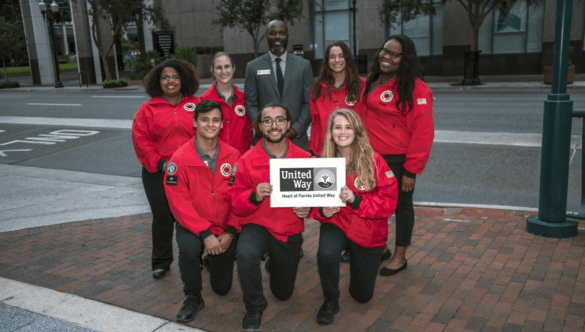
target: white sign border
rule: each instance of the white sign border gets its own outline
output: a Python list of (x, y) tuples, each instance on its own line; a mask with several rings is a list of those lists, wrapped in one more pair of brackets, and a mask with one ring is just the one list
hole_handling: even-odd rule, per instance
[[(285, 159), (270, 159), (270, 182), (273, 186), (273, 190), (270, 198), (271, 208), (276, 208), (291, 207), (291, 199), (294, 203), (294, 207), (344, 207), (347, 205), (342, 202), (339, 196), (342, 187), (346, 185), (345, 158), (287, 158)], [(279, 172), (282, 167), (291, 168), (291, 167), (308, 168), (336, 167), (337, 171), (336, 177), (337, 185), (337, 191), (313, 191), (310, 193), (335, 193), (335, 198), (320, 197), (314, 198), (284, 199), (280, 198), (281, 193), (280, 188), (280, 183)], [(308, 193), (305, 191), (285, 192), (288, 194)]]

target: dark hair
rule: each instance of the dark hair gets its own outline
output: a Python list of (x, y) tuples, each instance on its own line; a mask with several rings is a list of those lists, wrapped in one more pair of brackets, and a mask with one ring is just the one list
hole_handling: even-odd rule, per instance
[(397, 75), (397, 83), (398, 81), (397, 92), (399, 97), (396, 102), (397, 108), (401, 111), (403, 115), (408, 113), (413, 103), (413, 92), (415, 83), (417, 78), (424, 80), (422, 69), (419, 64), (415, 46), (412, 40), (407, 35), (393, 35), (386, 39), (374, 56), (374, 62), (371, 68), (371, 71), (367, 79), (363, 97), (367, 98), (373, 83), (381, 76), (380, 63), (380, 52), (386, 43), (391, 40), (396, 40), (402, 45), (402, 56)]
[(235, 68), (235, 64), (232, 57), (226, 52), (220, 51), (222, 52), (218, 52), (213, 55), (211, 63), (211, 70), (213, 70), (215, 64), (214, 63), (217, 58), (221, 56), (225, 56), (228, 57), (233, 67)]
[(197, 91), (199, 87), (199, 82), (196, 71), (192, 65), (186, 61), (173, 59), (169, 59), (153, 68), (144, 78), (142, 84), (146, 88), (146, 93), (153, 98), (164, 94), (160, 85), (160, 78), (162, 71), (166, 68), (171, 68), (175, 69), (181, 78), (181, 92), (183, 96), (193, 96)]
[(273, 101), (263, 107), (261, 111), (258, 114), (256, 118), (256, 123), (260, 123), (262, 119), (262, 114), (265, 109), (270, 108), (280, 108), (284, 109), (285, 113), (286, 120), (291, 120), (291, 114), (289, 108), (286, 106)]
[(196, 106), (194, 113), (194, 118), (195, 122), (198, 119), (198, 115), (203, 114), (210, 112), (214, 109), (218, 109), (220, 112), (222, 123), (223, 121), (223, 113), (221, 105), (217, 102), (213, 100), (201, 100)]
[(322, 63), (320, 73), (313, 85), (313, 101), (315, 101), (321, 96), (321, 86), (324, 81), (327, 85), (329, 97), (331, 96), (331, 87), (335, 84), (333, 74), (329, 66), (329, 58), (331, 49), (336, 46), (341, 48), (346, 63), (345, 72), (345, 82), (348, 95), (352, 100), (357, 101), (360, 99), (361, 85), (362, 83), (350, 49), (344, 41), (334, 41), (328, 45)]

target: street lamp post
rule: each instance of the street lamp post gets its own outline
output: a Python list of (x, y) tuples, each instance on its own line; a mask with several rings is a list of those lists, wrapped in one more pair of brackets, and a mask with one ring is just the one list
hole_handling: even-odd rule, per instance
[(50, 10), (47, 10), (47, 4), (42, 0), (40, 1), (39, 6), (41, 12), (43, 16), (44, 22), (46, 16), (48, 23), (48, 28), (50, 43), (51, 50), (53, 61), (53, 68), (55, 79), (55, 88), (62, 88), (64, 87), (60, 80), (59, 76), (60, 72), (56, 50), (56, 44), (54, 38), (54, 26), (53, 28), (54, 19), (53, 15), (59, 11), (59, 5), (54, 0), (50, 6)]

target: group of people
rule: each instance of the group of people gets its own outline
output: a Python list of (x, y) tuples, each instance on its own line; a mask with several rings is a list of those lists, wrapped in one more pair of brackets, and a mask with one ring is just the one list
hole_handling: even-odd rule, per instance
[[(199, 86), (196, 72), (190, 64), (179, 60), (167, 60), (153, 69), (144, 79), (145, 90), (152, 98), (141, 106), (134, 119), (133, 142), (137, 157), (143, 166), (142, 179), (153, 216), (152, 228), (153, 244), (152, 260), (153, 278), (164, 278), (173, 260), (172, 238), (175, 230), (179, 251), (179, 268), (186, 298), (177, 316), (177, 321), (191, 321), (205, 305), (202, 295), (202, 254), (206, 248), (212, 290), (219, 295), (226, 295), (231, 288), (235, 260), (246, 310), (242, 325), (244, 331), (258, 331), (267, 302), (263, 293), (261, 263), (268, 253), (270, 262), (264, 265), (270, 275), (270, 289), (278, 300), (286, 300), (292, 295), (301, 256), (305, 218), (313, 218), (321, 222), (317, 262), (324, 298), (317, 316), (318, 323), (331, 324), (338, 309), (341, 256), (350, 264), (349, 294), (358, 302), (365, 303), (373, 297), (376, 274), (393, 275), (407, 268), (406, 249), (410, 244), (414, 223), (413, 193), (417, 174), (421, 174), (428, 160), (434, 136), (432, 92), (424, 82), (413, 41), (405, 35), (390, 36), (377, 51), (370, 74), (364, 79), (359, 76), (349, 47), (341, 41), (333, 42), (327, 47), (319, 76), (315, 80), (308, 61), (287, 52), (288, 30), (284, 21), (273, 21), (266, 27), (269, 52), (247, 64), (244, 94), (232, 82), (235, 65), (229, 54), (221, 52), (214, 55), (211, 68), (215, 83), (199, 98), (194, 96)], [(337, 193), (346, 207), (323, 207), (271, 208), (270, 158), (344, 158), (346, 163), (346, 185)], [(396, 245), (393, 255), (388, 248), (388, 219), (396, 212)], [(388, 265), (379, 271), (383, 259), (390, 259)], [(306, 131), (311, 123), (310, 140)]]

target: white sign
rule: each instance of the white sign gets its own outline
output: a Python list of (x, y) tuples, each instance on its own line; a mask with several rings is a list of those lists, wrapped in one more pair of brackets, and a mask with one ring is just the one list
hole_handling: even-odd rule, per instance
[(345, 170), (345, 158), (303, 158), (299, 159), (291, 158), (286, 159), (270, 159), (270, 182), (273, 186), (273, 190), (270, 196), (271, 207), (332, 207), (337, 206), (344, 207), (345, 205), (339, 197), (341, 187), (345, 186), (346, 175)]

